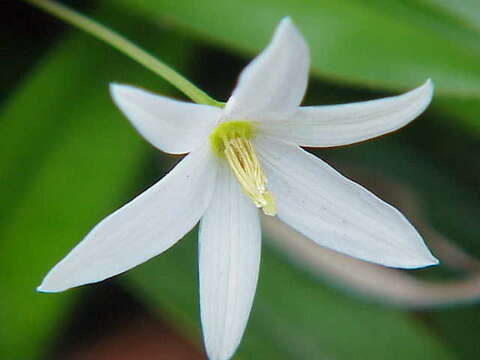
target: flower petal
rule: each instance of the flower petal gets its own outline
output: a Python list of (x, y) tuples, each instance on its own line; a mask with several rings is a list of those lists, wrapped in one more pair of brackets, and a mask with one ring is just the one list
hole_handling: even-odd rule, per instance
[(345, 145), (367, 140), (396, 130), (407, 124), (421, 114), (430, 103), (433, 93), (433, 82), (429, 80), (421, 86), (402, 95), (369, 101), (338, 105), (300, 107), (296, 113), (287, 120), (273, 120), (261, 123), (260, 125), (268, 135), (272, 135), (303, 146), (314, 147), (323, 147)]
[(269, 187), (276, 201), (279, 218), (298, 231), (323, 246), (360, 259), (392, 267), (413, 268), (421, 267), (438, 263), (427, 248), (419, 234), (400, 212), (359, 185), (347, 179), (318, 158), (291, 144), (266, 137), (257, 137), (256, 142), (258, 153), (267, 175)]
[(270, 117), (284, 117), (294, 113), (302, 100), (307, 86), (309, 62), (309, 49), (302, 36), (288, 17), (282, 20), (278, 26), (271, 42), (241, 73), (237, 86), (225, 107), (226, 117), (233, 120), (260, 120)]
[(173, 100), (166, 97), (154, 94), (141, 89), (126, 85), (111, 84), (110, 89), (113, 100), (135, 127), (150, 143), (164, 152), (177, 154), (190, 152), (202, 144), (218, 122), (222, 114), (222, 109), (211, 106), (195, 104)]
[(127, 204), (103, 220), (62, 260), (48, 273), (38, 290), (46, 292), (57, 292), (81, 285), (100, 281), (125, 271), (148, 260), (164, 251), (174, 244), (196, 224), (207, 208), (213, 191), (216, 172), (216, 164), (208, 146), (206, 145), (187, 156), (168, 174), (156, 184)]
[(210, 206), (200, 223), (199, 244), (199, 265), (201, 314), (205, 345), (210, 360), (225, 360), (230, 358), (239, 344), (247, 322), (253, 301), (258, 277), (261, 247), (261, 234), (258, 211), (253, 204), (244, 194), (230, 170), (225, 164), (219, 167), (216, 189)]

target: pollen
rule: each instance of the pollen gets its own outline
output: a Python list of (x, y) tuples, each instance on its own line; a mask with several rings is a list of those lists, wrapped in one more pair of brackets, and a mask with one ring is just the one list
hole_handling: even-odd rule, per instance
[(220, 157), (225, 158), (246, 195), (250, 198), (257, 207), (262, 209), (266, 215), (276, 216), (276, 205), (273, 197), (267, 188), (267, 179), (258, 160), (254, 147), (251, 141), (255, 130), (253, 124), (247, 121), (231, 121), (222, 123), (214, 130), (210, 136), (210, 142), (213, 152)]

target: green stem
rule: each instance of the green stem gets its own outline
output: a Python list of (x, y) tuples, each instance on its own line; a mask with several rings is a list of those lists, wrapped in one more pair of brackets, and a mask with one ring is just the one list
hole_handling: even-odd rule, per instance
[(51, 0), (23, 0), (45, 11), (50, 14), (67, 22), (103, 41), (135, 60), (150, 70), (162, 77), (182, 92), (192, 100), (197, 103), (223, 107), (223, 103), (216, 101), (189, 81), (184, 77), (162, 62), (119, 34), (96, 22), (70, 8)]

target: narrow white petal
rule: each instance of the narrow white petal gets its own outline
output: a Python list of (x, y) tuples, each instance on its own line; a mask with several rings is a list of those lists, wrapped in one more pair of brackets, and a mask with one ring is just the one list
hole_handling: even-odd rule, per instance
[(169, 98), (151, 93), (141, 89), (126, 85), (111, 84), (110, 89), (113, 100), (143, 137), (156, 147), (165, 152), (177, 154), (190, 152), (202, 144), (219, 120), (222, 114), (222, 110), (216, 107), (205, 105), (201, 105), (173, 100)]
[(172, 246), (198, 222), (210, 202), (216, 176), (216, 161), (211, 154), (210, 149), (205, 145), (185, 157), (172, 171), (156, 184), (102, 221), (61, 261), (49, 272), (37, 290), (47, 292), (56, 292), (80, 285), (100, 281), (125, 271), (144, 262)]
[(300, 107), (296, 113), (288, 119), (283, 120), (263, 122), (260, 126), (269, 134), (303, 146), (316, 147), (323, 147), (345, 145), (367, 140), (396, 130), (406, 125), (422, 113), (430, 103), (433, 92), (433, 82), (429, 80), (421, 86), (402, 95), (369, 101), (338, 105)]
[(206, 349), (210, 360), (225, 360), (231, 357), (239, 344), (247, 323), (253, 300), (258, 277), (261, 247), (261, 232), (260, 228), (258, 210), (244, 194), (230, 170), (227, 166), (220, 166), (216, 186), (211, 204), (200, 223), (199, 251), (200, 300), (202, 324)]
[(271, 42), (241, 73), (237, 86), (227, 103), (225, 109), (227, 118), (235, 120), (241, 119), (260, 120), (270, 117), (284, 117), (292, 114), (299, 105), (304, 95), (307, 84), (309, 63), (309, 49), (302, 36), (288, 16), (282, 20), (278, 26)]
[(291, 144), (265, 137), (258, 137), (256, 143), (261, 161), (267, 175), (270, 190), (276, 201), (278, 214), (280, 219), (319, 244), (342, 253), (368, 261), (392, 267), (413, 268), (426, 266), (438, 263), (427, 248), (419, 234), (400, 212), (359, 185), (347, 179), (318, 158)]

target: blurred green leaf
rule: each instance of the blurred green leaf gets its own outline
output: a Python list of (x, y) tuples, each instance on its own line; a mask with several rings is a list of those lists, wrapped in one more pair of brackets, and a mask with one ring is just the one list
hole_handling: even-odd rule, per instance
[(433, 105), (436, 111), (443, 114), (443, 119), (446, 124), (450, 123), (450, 127), (452, 130), (463, 134), (463, 131), (458, 130), (465, 130), (469, 132), (468, 136), (477, 139), (479, 138), (480, 130), (480, 99), (474, 98), (465, 98), (461, 99), (451, 98), (434, 100)]
[(478, 346), (478, 334), (480, 331), (480, 312), (477, 306), (466, 307), (447, 309), (444, 311), (435, 312), (432, 317), (432, 325), (436, 327), (439, 335), (443, 338), (445, 343), (453, 347), (461, 358), (467, 360), (476, 359), (479, 353)]
[[(77, 159), (67, 159), (59, 162), (58, 156), (71, 147), (66, 141), (75, 116), (87, 103), (77, 95), (88, 91), (94, 78), (82, 74), (92, 69), (86, 57), (78, 58), (76, 51), (93, 50), (81, 42), (83, 38), (75, 37), (66, 44), (55, 49), (17, 91), (3, 112), (0, 125), (2, 162), (0, 168), (3, 206), (0, 215), (2, 260), (0, 267), (3, 275), (1, 282), (3, 288), (9, 290), (1, 296), (0, 318), (3, 325), (0, 331), (0, 353), (2, 357), (14, 359), (33, 358), (45, 339), (53, 335), (53, 330), (61, 321), (61, 317), (71, 299), (68, 295), (50, 297), (36, 293), (35, 289), (53, 259), (51, 253), (55, 254), (58, 243), (62, 242), (64, 233), (68, 233), (64, 226), (68, 219), (77, 219), (78, 213), (64, 204), (79, 194), (74, 187), (70, 189), (63, 181), (59, 189), (59, 180), (64, 178), (68, 169), (62, 168), (70, 160), (76, 160), (70, 164), (75, 167)], [(85, 125), (85, 119), (80, 119), (79, 126)], [(49, 211), (58, 206), (56, 212)]]
[[(1, 286), (4, 290), (0, 299), (0, 359), (37, 359), (59, 335), (59, 328), (64, 324), (71, 302), (82, 290), (51, 295), (34, 292), (48, 270), (76, 244), (96, 222), (124, 202), (126, 194), (141, 173), (148, 147), (114, 106), (108, 93), (108, 82), (121, 80), (138, 84), (165, 84), (161, 80), (103, 44), (82, 34), (75, 34), (51, 51), (13, 95), (1, 115), (0, 133), (2, 208), (0, 215)], [(160, 37), (161, 32), (154, 31), (156, 48), (181, 62), (187, 58), (186, 44), (171, 36)], [(151, 39), (151, 28), (137, 26), (137, 21), (126, 22), (122, 16), (122, 25), (142, 34), (146, 40)]]
[(480, 30), (480, 2), (477, 0), (464, 0), (460, 1), (442, 0), (418, 0), (418, 2), (428, 4), (453, 16), (463, 23), (464, 25)]
[(224, 1), (206, 0), (199, 2), (184, 0), (167, 0), (163, 1), (149, 0), (121, 0), (116, 2), (128, 7), (132, 11), (151, 19), (172, 21), (203, 39), (250, 56), (264, 47), (281, 17), (290, 14), (304, 34), (312, 50), (312, 66), (314, 72), (325, 77), (355, 85), (377, 87), (394, 90), (413, 87), (430, 77), (434, 79), (439, 94), (457, 96), (480, 95), (480, 49), (477, 32), (450, 21), (439, 19), (438, 14), (425, 7), (398, 1), (369, 1), (353, 0), (346, 2), (336, 2), (328, 0), (264, 0)]

